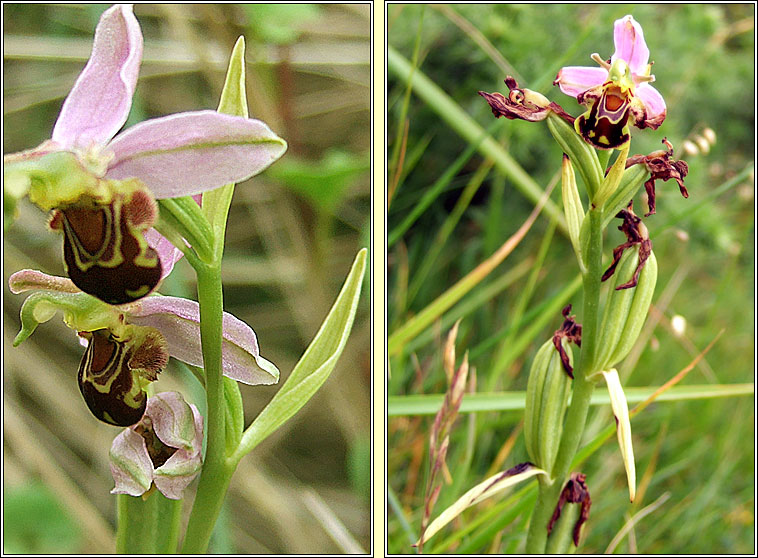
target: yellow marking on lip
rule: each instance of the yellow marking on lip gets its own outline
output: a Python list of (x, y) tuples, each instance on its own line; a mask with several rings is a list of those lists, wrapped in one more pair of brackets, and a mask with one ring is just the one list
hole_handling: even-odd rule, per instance
[(141, 298), (150, 292), (150, 287), (146, 285), (142, 285), (142, 286), (135, 290), (125, 289), (125, 293), (129, 296), (135, 299)]

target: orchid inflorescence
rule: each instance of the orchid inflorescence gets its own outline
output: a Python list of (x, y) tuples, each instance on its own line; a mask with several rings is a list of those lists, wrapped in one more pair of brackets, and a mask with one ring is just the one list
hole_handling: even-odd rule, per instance
[[(95, 32), (91, 57), (65, 100), (50, 138), (35, 149), (4, 156), (5, 193), (15, 200), (25, 196), (44, 211), (50, 211), (49, 227), (62, 233), (64, 262), (69, 278), (54, 277), (35, 270), (21, 270), (9, 278), (12, 293), (33, 291), (21, 309), (22, 328), (13, 345), (17, 345), (58, 311), (86, 348), (78, 372), (78, 383), (85, 402), (95, 417), (109, 424), (129, 427), (115, 440), (111, 454), (116, 493), (138, 495), (148, 492), (154, 484), (168, 498), (181, 499), (183, 489), (199, 473), (203, 422), (196, 409), (175, 392), (151, 395), (151, 386), (172, 356), (194, 366), (203, 367), (200, 328), (200, 308), (196, 301), (154, 294), (163, 279), (170, 273), (176, 261), (193, 248), (190, 235), (178, 236), (167, 224), (164, 229), (183, 241), (173, 244), (153, 228), (160, 221), (157, 199), (186, 198), (199, 209), (200, 194), (258, 174), (284, 154), (287, 145), (263, 121), (206, 110), (175, 114), (139, 123), (118, 134), (129, 113), (142, 59), (143, 37), (131, 5), (115, 5), (103, 13)], [(223, 313), (222, 369), (225, 376), (246, 384), (274, 384), (280, 379), (277, 367), (260, 356), (255, 331), (230, 314)], [(166, 424), (169, 414), (175, 422)]]
[[(334, 303), (311, 342), (270, 401), (248, 425), (239, 384), (267, 385), (279, 382), (279, 369), (260, 354), (256, 333), (245, 323), (224, 310), (222, 268), (227, 221), (236, 184), (260, 173), (284, 154), (288, 145), (262, 121), (248, 117), (244, 36), (238, 39), (231, 54), (218, 109), (185, 112), (148, 120), (119, 131), (129, 116), (142, 58), (143, 36), (132, 5), (116, 5), (103, 12), (95, 31), (91, 57), (65, 100), (49, 140), (32, 149), (4, 156), (4, 226), (13, 222), (19, 200), (26, 198), (48, 214), (49, 229), (62, 234), (65, 278), (26, 268), (10, 275), (11, 293), (30, 293), (21, 307), (21, 329), (12, 344), (21, 344), (42, 324), (59, 314), (84, 349), (76, 378), (85, 404), (96, 419), (120, 428), (109, 453), (118, 513), (116, 548), (118, 553), (205, 553), (232, 477), (240, 460), (296, 414), (327, 381), (346, 345), (356, 315), (368, 252), (361, 248)], [(176, 391), (159, 392), (156, 383), (172, 357), (187, 364), (204, 394), (204, 406)], [(162, 283), (182, 256), (190, 264), (197, 280), (197, 301), (157, 293)], [(199, 476), (180, 548), (178, 534), (187, 487)]]
[[(581, 528), (589, 513), (590, 501), (585, 474), (569, 473), (570, 461), (578, 447), (580, 432), (563, 431), (566, 397), (561, 376), (554, 373), (559, 360), (571, 378), (573, 396), (565, 424), (584, 424), (592, 388), (601, 375), (606, 381), (616, 421), (618, 437), (628, 481), (630, 500), (634, 501), (636, 479), (627, 401), (614, 366), (630, 352), (648, 313), (657, 278), (657, 263), (647, 228), (633, 210), (633, 198), (643, 184), (647, 195), (648, 217), (656, 212), (655, 181), (675, 179), (684, 198), (689, 195), (683, 181), (689, 171), (686, 162), (673, 159), (673, 147), (666, 137), (662, 141), (667, 148), (647, 155), (629, 155), (632, 133), (630, 124), (641, 129), (657, 130), (665, 120), (667, 109), (663, 96), (653, 86), (652, 63), (640, 24), (629, 14), (614, 23), (614, 52), (608, 60), (593, 52), (591, 58), (599, 67), (562, 67), (553, 83), (585, 108), (585, 112), (576, 117), (541, 94), (522, 87), (509, 75), (505, 80), (509, 94), (479, 92), (496, 116), (535, 122), (544, 121), (563, 152), (563, 203), (568, 234), (582, 273), (584, 288), (583, 326), (567, 315), (571, 306), (564, 308), (564, 324), (554, 337), (554, 347), (544, 344), (535, 357), (528, 382), (525, 427), (526, 447), (535, 465), (547, 473), (540, 481), (540, 494), (531, 522), (527, 550), (536, 553), (567, 550), (558, 543), (545, 543), (563, 508), (568, 503), (582, 504), (571, 538), (578, 547)], [(602, 266), (602, 231), (616, 217), (627, 240), (613, 250), (611, 265)], [(573, 371), (563, 338), (571, 339), (582, 348), (578, 377)], [(575, 170), (579, 172), (587, 191), (588, 207), (577, 189)], [(612, 282), (601, 305), (600, 285), (615, 275)], [(559, 352), (560, 359), (548, 356), (547, 349)], [(619, 151), (613, 163), (608, 165), (613, 151)], [(558, 498), (559, 487), (565, 487)]]

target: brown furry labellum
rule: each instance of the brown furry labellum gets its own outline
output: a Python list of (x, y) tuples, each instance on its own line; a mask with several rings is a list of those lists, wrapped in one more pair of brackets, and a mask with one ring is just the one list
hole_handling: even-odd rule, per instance
[(144, 384), (155, 380), (168, 361), (168, 353), (165, 340), (159, 332), (146, 327), (139, 340), (122, 341), (117, 339), (106, 329), (79, 333), (90, 342), (81, 361), (78, 372), (78, 384), (83, 397), (93, 415), (101, 421), (117, 426), (129, 426), (138, 422), (145, 412), (147, 401)]

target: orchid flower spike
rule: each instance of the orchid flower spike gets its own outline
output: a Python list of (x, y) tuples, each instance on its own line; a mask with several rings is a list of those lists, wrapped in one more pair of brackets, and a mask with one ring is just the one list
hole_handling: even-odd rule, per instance
[(175, 114), (142, 122), (117, 135), (129, 115), (142, 57), (143, 37), (131, 5), (116, 5), (104, 12), (96, 28), (91, 57), (63, 104), (50, 140), (32, 150), (4, 156), (4, 183), (6, 196), (12, 201), (26, 195), (44, 211), (52, 211), (50, 226), (64, 234), (64, 259), (69, 276), (79, 288), (111, 304), (128, 303), (151, 293), (179, 258), (175, 251), (161, 255), (155, 245), (167, 242), (156, 233), (146, 236), (158, 217), (155, 199), (194, 195), (228, 184), (243, 181), (263, 171), (284, 153), (287, 144), (262, 121), (205, 110)]
[(615, 52), (608, 62), (595, 53), (591, 57), (601, 67), (565, 67), (560, 70), (553, 85), (559, 85), (562, 92), (576, 98), (579, 103), (588, 107), (588, 111), (575, 120), (576, 130), (587, 142), (600, 149), (618, 148), (630, 139), (628, 124), (630, 117), (636, 127), (657, 129), (665, 119), (666, 107), (663, 96), (649, 84), (655, 79), (651, 72), (652, 64), (648, 64), (649, 50), (644, 39), (642, 28), (630, 14), (614, 22)]
[(114, 439), (110, 452), (110, 468), (115, 484), (110, 493), (147, 497), (155, 487), (168, 499), (182, 500), (184, 490), (200, 472), (202, 464), (203, 419), (195, 405), (188, 404), (178, 392), (163, 392), (149, 398), (145, 412), (140, 421), (122, 432)]
[[(60, 310), (66, 325), (77, 332), (86, 349), (79, 368), (78, 379), (80, 390), (91, 412), (99, 419), (112, 425), (125, 426), (134, 424), (140, 420), (148, 403), (145, 390), (149, 383), (156, 380), (171, 356), (194, 366), (203, 366), (200, 330), (199, 303), (188, 299), (166, 296), (150, 296), (126, 305), (111, 306), (77, 289), (71, 280), (32, 270), (21, 270), (9, 278), (10, 291), (16, 294), (28, 291), (36, 291), (25, 300), (21, 310), (22, 328), (14, 341), (14, 347), (30, 336), (39, 324), (49, 320)], [(275, 365), (260, 356), (256, 334), (249, 326), (229, 313), (223, 314), (222, 371), (229, 378), (250, 385), (278, 383), (279, 372)]]

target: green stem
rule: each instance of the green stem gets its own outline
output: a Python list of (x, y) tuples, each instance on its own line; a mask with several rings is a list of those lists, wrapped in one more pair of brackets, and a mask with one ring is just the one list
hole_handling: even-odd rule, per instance
[(182, 548), (183, 553), (206, 553), (209, 540), (222, 505), (234, 468), (226, 463), (225, 420), (224, 394), (222, 379), (222, 339), (223, 296), (220, 269), (220, 262), (213, 265), (198, 265), (196, 269), (202, 345), (207, 403), (207, 420), (206, 424), (207, 438), (206, 453), (195, 499)]
[(177, 549), (181, 519), (182, 501), (168, 499), (156, 490), (147, 499), (121, 494), (117, 496), (118, 529), (116, 539), (116, 552), (120, 554), (173, 554)]
[(560, 446), (552, 472), (553, 484), (541, 480), (537, 500), (531, 519), (527, 541), (527, 553), (544, 554), (547, 538), (547, 526), (567, 477), (571, 463), (580, 443), (587, 417), (591, 397), (595, 381), (588, 379), (593, 372), (598, 333), (599, 313), (599, 304), (602, 270), (602, 213), (594, 208), (587, 213), (590, 220), (590, 235), (587, 256), (587, 272), (583, 277), (584, 296), (582, 318), (582, 346), (577, 367), (574, 372), (572, 399), (567, 415)]
[[(214, 254), (210, 239), (214, 238), (210, 225), (200, 207), (190, 196), (182, 198), (175, 198), (158, 200), (161, 218), (180, 233), (190, 244), (204, 262), (212, 262)], [(181, 250), (182, 243), (175, 243)]]

